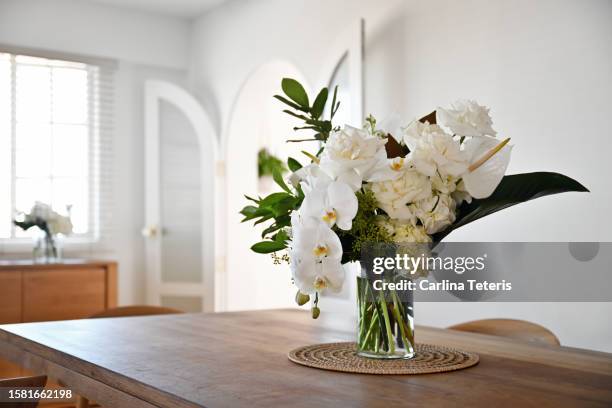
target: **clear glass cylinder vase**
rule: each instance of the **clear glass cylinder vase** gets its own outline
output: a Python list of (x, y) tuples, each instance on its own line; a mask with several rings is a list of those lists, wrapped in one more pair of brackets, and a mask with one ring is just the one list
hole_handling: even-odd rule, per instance
[[(415, 353), (414, 326), (413, 295), (412, 290), (405, 290), (389, 289), (389, 285), (382, 285), (385, 279), (376, 280), (358, 276), (357, 281), (358, 330), (357, 337), (357, 354), (363, 357), (385, 359), (406, 359), (414, 357)], [(403, 281), (394, 278), (392, 283), (396, 284)]]
[(33, 260), (37, 263), (52, 263), (61, 261), (61, 250), (59, 240), (55, 237), (49, 234), (44, 233), (36, 236), (33, 251)]

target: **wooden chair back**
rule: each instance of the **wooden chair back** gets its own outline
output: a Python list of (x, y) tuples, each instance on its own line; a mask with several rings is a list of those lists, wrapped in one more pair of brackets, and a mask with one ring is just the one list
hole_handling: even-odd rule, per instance
[(448, 329), (477, 333), (493, 335), (523, 340), (536, 343), (559, 346), (560, 342), (554, 333), (541, 325), (522, 320), (508, 319), (483, 319), (459, 324), (448, 327)]

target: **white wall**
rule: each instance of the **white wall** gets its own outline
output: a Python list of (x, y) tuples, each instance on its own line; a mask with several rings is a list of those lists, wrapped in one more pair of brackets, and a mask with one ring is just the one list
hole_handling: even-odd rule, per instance
[[(140, 231), (144, 224), (143, 85), (147, 78), (163, 79), (183, 85), (187, 76), (185, 70), (188, 58), (190, 25), (182, 19), (157, 16), (77, 1), (65, 0), (44, 1), (28, 0), (0, 0), (0, 44), (16, 47), (47, 49), (58, 52), (74, 53), (118, 60), (118, 68), (116, 73), (113, 171), (114, 175), (113, 244), (109, 251), (100, 252), (96, 250), (83, 254), (90, 257), (101, 257), (115, 259), (119, 262), (119, 304), (144, 303), (145, 287), (143, 240)], [(66, 248), (66, 256), (79, 255)]]
[[(491, 106), (496, 128), (502, 136), (511, 136), (516, 146), (510, 172), (542, 170), (559, 171), (577, 178), (592, 190), (592, 194), (566, 194), (525, 204), (487, 218), (457, 232), (449, 239), (477, 241), (609, 241), (612, 237), (612, 223), (608, 215), (612, 200), (607, 174), (612, 174), (612, 162), (607, 158), (612, 146), (606, 119), (612, 117), (612, 56), (610, 50), (612, 35), (612, 3), (604, 0), (574, 1), (569, 0), (509, 1), (470, 0), (458, 2), (450, 0), (422, 1), (308, 0), (247, 0), (229, 2), (197, 19), (194, 25), (192, 80), (200, 99), (216, 115), (217, 125), (223, 136), (229, 118), (232, 102), (248, 74), (268, 60), (279, 58), (294, 62), (311, 82), (320, 76), (319, 67), (326, 54), (326, 45), (347, 25), (358, 17), (366, 17), (366, 110), (381, 117), (396, 109), (407, 121), (459, 98), (473, 98)], [(429, 304), (417, 305), (418, 323), (441, 325), (491, 316), (523, 318), (544, 324), (557, 333), (564, 344), (612, 351), (612, 327), (609, 323), (612, 304), (493, 304)]]

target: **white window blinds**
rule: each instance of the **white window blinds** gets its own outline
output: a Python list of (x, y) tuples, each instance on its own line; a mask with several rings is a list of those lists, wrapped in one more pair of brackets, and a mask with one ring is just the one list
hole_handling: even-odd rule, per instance
[(0, 47), (0, 240), (4, 242), (30, 241), (33, 231), (24, 232), (13, 225), (12, 219), (21, 212), (28, 212), (36, 201), (47, 203), (60, 213), (70, 213), (75, 232), (65, 242), (102, 243), (111, 237), (112, 175), (113, 84), (114, 64), (110, 61), (76, 57), (63, 58), (35, 53), (15, 53)]

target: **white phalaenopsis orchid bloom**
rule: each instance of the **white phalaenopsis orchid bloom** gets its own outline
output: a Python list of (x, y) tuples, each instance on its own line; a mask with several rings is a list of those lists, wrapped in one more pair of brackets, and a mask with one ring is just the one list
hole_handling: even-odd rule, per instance
[(438, 125), (433, 125), (415, 120), (408, 127), (404, 129), (404, 141), (411, 151), (410, 156), (411, 161), (418, 171), (428, 176), (433, 176), (437, 173), (443, 176), (452, 176), (457, 177), (465, 173), (468, 167), (468, 162), (465, 155), (461, 149), (460, 143), (447, 133)]
[(290, 175), (289, 180), (294, 187), (301, 184), (303, 190), (305, 194), (314, 189), (318, 189), (323, 188), (330, 184), (333, 180), (317, 163), (311, 163), (299, 169)]
[(503, 178), (509, 163), (511, 154), (512, 146), (507, 145), (508, 139), (501, 142), (497, 139), (488, 137), (486, 138), (472, 138), (465, 143), (465, 153), (468, 155), (471, 165), (467, 172), (462, 177), (466, 192), (475, 198), (485, 198), (491, 195), (497, 187)]
[(352, 221), (356, 214), (358, 209), (358, 201), (356, 196), (352, 189), (345, 183), (338, 181), (332, 181), (326, 185), (320, 184), (306, 193), (301, 208), (303, 216), (312, 217), (327, 224), (330, 228), (336, 225), (343, 230), (350, 230), (352, 225)]
[(363, 180), (368, 178), (370, 172), (380, 160), (386, 158), (385, 144), (386, 140), (370, 134), (365, 130), (352, 127), (347, 125), (342, 130), (332, 132), (327, 140), (321, 159), (321, 167), (335, 179), (349, 184), (355, 191), (359, 189)]
[(400, 157), (389, 159), (384, 159), (378, 162), (371, 172), (366, 181), (371, 182), (378, 182), (394, 180), (402, 176), (405, 170), (410, 167), (410, 163), (408, 159)]
[(496, 132), (492, 127), (492, 122), (488, 108), (480, 105), (472, 100), (461, 100), (451, 104), (451, 109), (438, 108), (436, 111), (437, 122), (442, 126), (449, 128), (455, 134), (461, 136), (476, 137), (495, 136)]
[(343, 253), (341, 243), (338, 237), (325, 223), (298, 214), (292, 217), (292, 239), (290, 252), (292, 277), (300, 292), (306, 294), (311, 294), (315, 292), (322, 292), (327, 289), (336, 292), (341, 289), (344, 279), (344, 270), (341, 263), (342, 253)]

